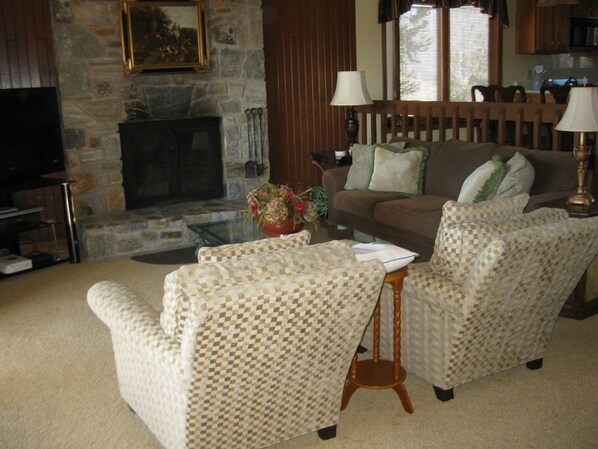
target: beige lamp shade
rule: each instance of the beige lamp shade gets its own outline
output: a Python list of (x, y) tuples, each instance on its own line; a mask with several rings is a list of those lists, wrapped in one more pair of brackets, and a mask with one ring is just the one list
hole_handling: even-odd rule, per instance
[(365, 79), (365, 71), (340, 71), (338, 74), (336, 89), (332, 100), (330, 104), (333, 106), (355, 106), (369, 104), (373, 103), (368, 92)]
[(574, 132), (594, 132), (598, 131), (598, 87), (573, 87), (570, 92), (567, 108), (562, 118), (555, 128), (556, 130)]

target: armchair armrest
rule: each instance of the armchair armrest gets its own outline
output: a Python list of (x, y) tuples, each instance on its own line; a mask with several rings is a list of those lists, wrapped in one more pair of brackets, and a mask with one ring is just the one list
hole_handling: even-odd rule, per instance
[(157, 364), (161, 365), (165, 369), (180, 377), (183, 371), (181, 366), (180, 345), (172, 338), (165, 333), (160, 324), (159, 313), (133, 291), (122, 285), (111, 281), (102, 281), (92, 286), (88, 291), (87, 300), (90, 307), (97, 317), (107, 325), (113, 333), (123, 335), (130, 342), (138, 348)]
[(462, 286), (447, 278), (436, 274), (430, 270), (428, 262), (410, 265), (408, 276), (404, 280), (403, 297), (403, 301), (418, 301), (441, 309), (446, 312), (459, 317), (464, 317), (467, 300), (462, 291)]

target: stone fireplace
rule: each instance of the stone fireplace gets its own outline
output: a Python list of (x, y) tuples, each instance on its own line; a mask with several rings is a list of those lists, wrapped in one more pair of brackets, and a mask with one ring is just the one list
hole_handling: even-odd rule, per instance
[[(249, 158), (249, 145), (247, 137), (247, 121), (244, 110), (263, 107), (267, 137), (267, 120), (263, 44), (261, 0), (207, 0), (211, 65), (209, 70), (199, 73), (194, 71), (179, 73), (141, 74), (131, 77), (123, 74), (119, 22), (119, 0), (52, 0), (54, 41), (64, 124), (68, 176), (74, 180), (73, 189), (77, 219), (116, 216), (126, 211), (127, 201), (123, 179), (123, 158), (118, 124), (210, 117), (220, 117), (222, 191), (221, 198), (228, 200), (243, 199), (247, 191), (269, 178), (268, 163), (268, 143), (266, 137), (266, 170), (261, 178), (245, 178), (244, 166)], [(192, 199), (202, 199), (200, 194)]]

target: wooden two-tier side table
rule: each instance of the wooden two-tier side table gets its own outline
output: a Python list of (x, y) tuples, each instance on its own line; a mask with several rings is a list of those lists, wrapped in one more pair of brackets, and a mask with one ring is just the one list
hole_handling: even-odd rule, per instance
[(400, 328), (401, 294), (404, 279), (407, 275), (407, 266), (386, 275), (385, 282), (390, 283), (393, 290), (393, 361), (380, 360), (379, 354), (380, 348), (380, 300), (376, 305), (373, 316), (373, 358), (366, 360), (358, 360), (357, 353), (352, 362), (343, 393), (341, 410), (345, 409), (352, 395), (358, 388), (375, 389), (385, 389), (392, 388), (398, 395), (406, 412), (413, 413), (414, 410), (403, 382), (406, 377), (406, 371), (401, 367), (400, 356)]

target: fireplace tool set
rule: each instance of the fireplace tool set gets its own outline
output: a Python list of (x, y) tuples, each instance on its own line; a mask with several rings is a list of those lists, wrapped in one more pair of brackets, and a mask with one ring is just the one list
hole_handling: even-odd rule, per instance
[(256, 108), (246, 109), (245, 112), (247, 119), (247, 131), (249, 155), (249, 159), (245, 165), (245, 178), (254, 178), (262, 175), (264, 171), (264, 130), (263, 109), (261, 108)]

